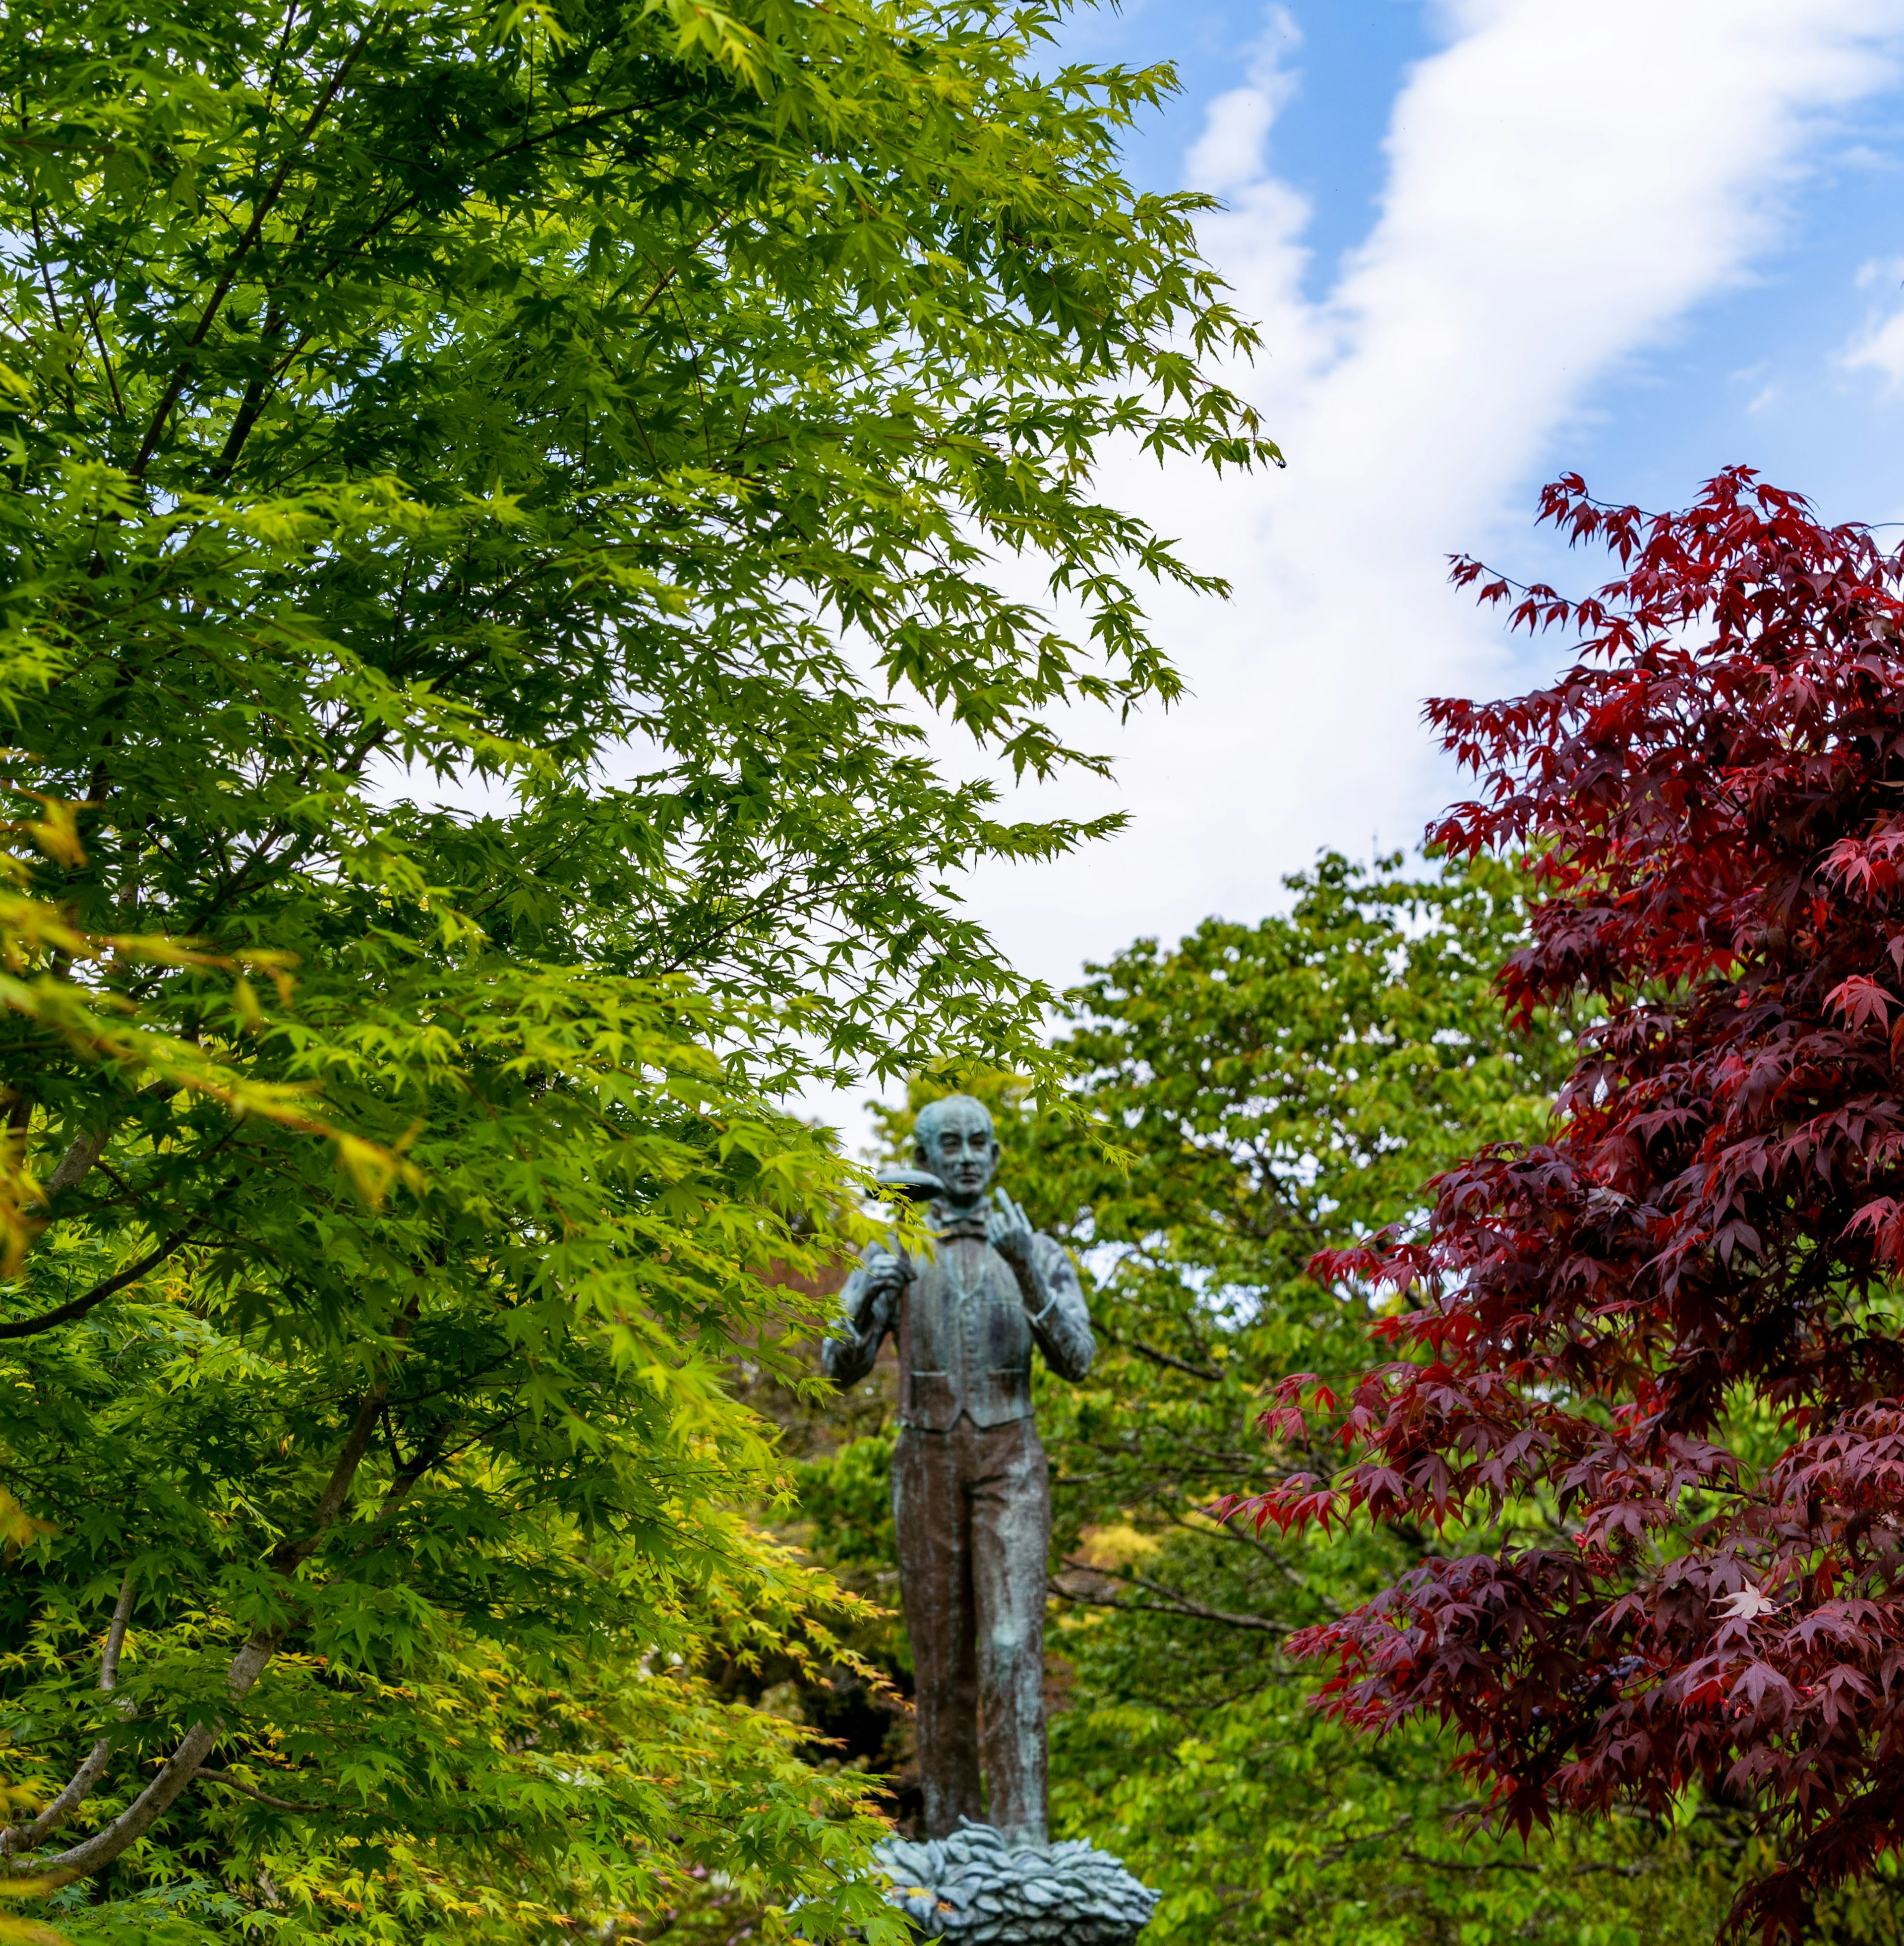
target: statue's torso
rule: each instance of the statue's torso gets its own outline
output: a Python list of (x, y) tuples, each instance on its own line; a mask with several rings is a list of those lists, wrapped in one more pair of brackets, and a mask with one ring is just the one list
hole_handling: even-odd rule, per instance
[(934, 1431), (949, 1431), (963, 1412), (983, 1429), (1031, 1416), (1030, 1361), (1032, 1339), (1016, 1275), (1001, 1254), (982, 1238), (952, 1236), (940, 1238), (933, 1260), (920, 1262), (901, 1301), (897, 1332), (901, 1386), (899, 1416), (903, 1425)]

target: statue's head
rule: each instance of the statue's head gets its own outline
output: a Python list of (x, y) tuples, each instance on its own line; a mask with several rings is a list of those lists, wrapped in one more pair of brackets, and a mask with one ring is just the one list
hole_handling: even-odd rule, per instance
[(990, 1113), (980, 1101), (961, 1094), (930, 1102), (918, 1113), (915, 1129), (915, 1155), (919, 1166), (935, 1173), (946, 1183), (952, 1203), (973, 1203), (983, 1196), (995, 1167), (999, 1152)]

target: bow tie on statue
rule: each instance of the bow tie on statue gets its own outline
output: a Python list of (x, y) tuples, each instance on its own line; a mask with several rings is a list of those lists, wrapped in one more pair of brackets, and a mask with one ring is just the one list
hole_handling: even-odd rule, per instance
[(983, 1210), (970, 1214), (951, 1215), (933, 1225), (934, 1234), (940, 1240), (967, 1239), (984, 1241), (989, 1237), (987, 1215)]

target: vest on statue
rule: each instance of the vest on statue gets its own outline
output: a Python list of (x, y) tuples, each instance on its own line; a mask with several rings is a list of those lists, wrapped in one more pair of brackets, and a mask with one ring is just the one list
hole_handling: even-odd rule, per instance
[(1030, 1363), (1032, 1337), (1016, 1276), (1003, 1256), (981, 1237), (942, 1236), (933, 1261), (920, 1261), (901, 1300), (897, 1327), (902, 1426), (937, 1432), (950, 1431), (964, 1413), (981, 1429), (1032, 1416)]

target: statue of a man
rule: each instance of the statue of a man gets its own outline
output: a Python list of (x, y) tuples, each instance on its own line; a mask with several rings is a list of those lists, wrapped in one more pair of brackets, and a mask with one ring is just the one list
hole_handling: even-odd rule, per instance
[[(896, 1331), (901, 1422), (891, 1480), (903, 1607), (915, 1663), (917, 1724), (927, 1837), (949, 1836), (961, 1818), (992, 1824), (1015, 1846), (1046, 1842), (1046, 1749), (1042, 1642), (1050, 1518), (1048, 1467), (1033, 1421), (1029, 1364), (1034, 1340), (1051, 1368), (1071, 1381), (1085, 1376), (1095, 1355), (1090, 1321), (1075, 1265), (1057, 1241), (1032, 1230), (1023, 1210), (1002, 1191), (986, 1200), (999, 1152), (989, 1112), (978, 1100), (957, 1095), (928, 1104), (915, 1124), (916, 1160), (945, 1185), (932, 1206), (934, 1254), (917, 1263), (890, 1247), (870, 1248), (842, 1293), (850, 1336), (829, 1341), (822, 1350), (825, 1370), (842, 1385), (866, 1376), (888, 1330)], [(981, 1756), (989, 1805), (981, 1805)]]

